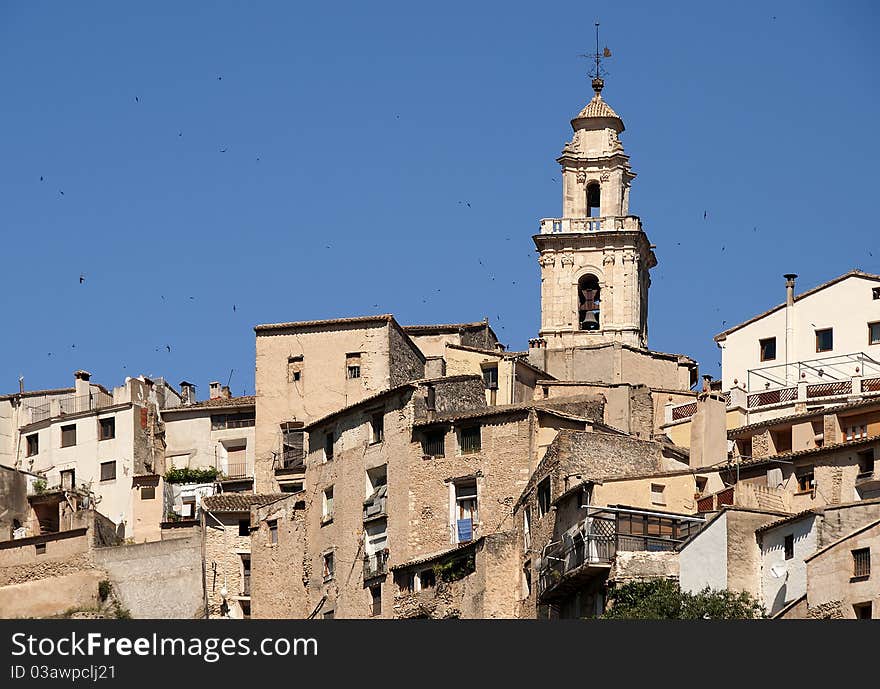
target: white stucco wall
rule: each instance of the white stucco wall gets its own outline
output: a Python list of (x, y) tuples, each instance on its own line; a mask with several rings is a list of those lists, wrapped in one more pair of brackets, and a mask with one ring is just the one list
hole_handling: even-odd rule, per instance
[(727, 536), (727, 515), (723, 514), (698, 534), (681, 550), (679, 558), (680, 568), (680, 585), (682, 590), (695, 593), (708, 586), (714, 589), (727, 589), (727, 555), (728, 551)]
[(166, 468), (170, 469), (172, 462), (176, 468), (201, 468), (216, 467), (228, 475), (227, 456), (226, 448), (246, 444), (246, 458), (249, 474), (253, 476), (255, 452), (255, 426), (211, 431), (211, 414), (231, 414), (247, 412), (253, 412), (253, 406), (240, 408), (208, 409), (203, 408), (186, 411), (179, 408), (173, 412), (162, 414), (166, 435)]
[[(880, 282), (859, 276), (853, 276), (796, 302), (791, 308), (793, 329), (788, 361), (795, 362), (863, 351), (874, 358), (880, 358), (880, 345), (868, 345), (868, 323), (880, 321), (880, 300), (873, 300), (872, 289), (880, 286)], [(729, 391), (735, 378), (740, 384), (747, 383), (748, 369), (786, 363), (786, 308), (781, 309), (728, 335), (722, 346), (722, 367), (723, 389)], [(815, 329), (833, 328), (833, 350), (816, 353)], [(759, 339), (776, 336), (776, 360), (760, 362)], [(785, 299), (784, 282), (779, 280), (779, 303)], [(763, 389), (762, 384), (753, 388)]]
[[(773, 614), (790, 602), (805, 594), (807, 585), (806, 566), (804, 559), (817, 550), (817, 517), (812, 514), (795, 522), (782, 525), (761, 533), (761, 583), (763, 602), (768, 614)], [(784, 543), (785, 537), (790, 534), (794, 535), (794, 555), (791, 559), (785, 560)], [(776, 577), (770, 572), (773, 566), (786, 571), (782, 576)]]

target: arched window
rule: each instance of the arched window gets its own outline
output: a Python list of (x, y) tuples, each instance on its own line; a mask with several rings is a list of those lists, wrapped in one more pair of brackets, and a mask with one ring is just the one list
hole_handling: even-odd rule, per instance
[(598, 330), (600, 326), (599, 324), (600, 310), (600, 293), (599, 280), (595, 275), (587, 274), (580, 278), (578, 285), (579, 311), (579, 328), (582, 330)]
[(587, 217), (599, 217), (600, 213), (600, 187), (599, 183), (594, 181), (588, 184), (586, 190), (586, 202)]

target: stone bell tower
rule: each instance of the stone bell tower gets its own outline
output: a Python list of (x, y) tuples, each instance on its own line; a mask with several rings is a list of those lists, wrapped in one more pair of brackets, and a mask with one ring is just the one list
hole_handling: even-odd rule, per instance
[(630, 187), (635, 176), (619, 138), (624, 129), (623, 120), (602, 98), (604, 83), (597, 70), (592, 85), (595, 95), (571, 122), (574, 133), (557, 160), (561, 167), (563, 193), (561, 218), (541, 219), (539, 234), (534, 236), (541, 272), (541, 326), (538, 338), (530, 341), (530, 350), (552, 370), (550, 352), (586, 348), (607, 344), (618, 344), (647, 349), (647, 330), (649, 270), (656, 265), (656, 259), (639, 218), (628, 214)]

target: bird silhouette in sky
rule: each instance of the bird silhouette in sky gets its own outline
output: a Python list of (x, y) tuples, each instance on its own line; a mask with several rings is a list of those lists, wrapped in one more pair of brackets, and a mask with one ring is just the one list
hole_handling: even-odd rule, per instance
[(44, 178), (41, 174), (40, 179), (41, 182), (44, 181)]
[(194, 300), (194, 296), (189, 296), (190, 301), (191, 300)]
[(136, 103), (139, 103), (139, 99), (136, 95), (135, 99)]
[(166, 349), (169, 353), (173, 350), (172, 349), (170, 345), (166, 345)]
[(182, 131), (179, 131), (178, 133), (178, 137), (182, 137)]
[(704, 215), (703, 217), (705, 221), (707, 218), (707, 211), (704, 210)]
[(59, 190), (61, 196), (64, 196), (64, 194), (63, 190)]
[(233, 305), (232, 309), (234, 313), (236, 310), (236, 305)]
[(218, 75), (217, 79), (218, 81), (222, 80), (222, 76)]
[(81, 273), (79, 277), (79, 283), (82, 284), (84, 283), (85, 279), (85, 274), (83, 273)]
[(224, 153), (229, 149), (227, 148), (221, 148), (219, 152)]

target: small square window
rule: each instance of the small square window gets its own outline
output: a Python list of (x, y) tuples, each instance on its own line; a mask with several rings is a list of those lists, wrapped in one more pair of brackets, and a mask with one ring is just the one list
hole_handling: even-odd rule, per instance
[(811, 469), (798, 473), (796, 477), (799, 493), (804, 493), (811, 492), (814, 488), (815, 484), (814, 473)]
[(278, 544), (278, 524), (277, 520), (268, 520), (267, 524), (269, 532), (269, 544)]
[(869, 336), (869, 345), (880, 345), (880, 322), (874, 322), (868, 324)]
[(301, 381), (304, 367), (304, 360), (302, 356), (293, 356), (288, 358), (288, 367), (287, 372), (288, 378), (288, 382), (292, 383)]
[(61, 426), (61, 447), (68, 447), (76, 445), (76, 425)]
[(426, 431), (423, 435), (421, 440), (423, 456), (428, 457), (443, 457), (445, 454), (445, 430), (435, 430), (433, 431)]
[(46, 549), (47, 547), (45, 543), (41, 543), (39, 544), (35, 544), (35, 551), (37, 555), (45, 554), (46, 553)]
[(332, 580), (334, 576), (335, 563), (334, 562), (334, 552), (328, 552), (323, 555), (322, 560), (322, 570), (324, 582)]
[(827, 352), (833, 350), (833, 329), (831, 328), (817, 330), (815, 331), (816, 341), (816, 352)]
[(760, 354), (760, 361), (771, 361), (776, 359), (776, 338), (774, 337), (759, 340)]
[(375, 444), (383, 442), (384, 438), (384, 412), (376, 412), (371, 417), (371, 444)]
[(334, 434), (332, 431), (325, 434), (324, 439), (324, 445), (323, 458), (325, 462), (333, 459), (334, 453)]
[(115, 417), (110, 417), (99, 420), (99, 440), (104, 440), (113, 439), (115, 436)]
[(482, 369), (484, 381), (484, 386), (489, 390), (498, 389), (498, 366), (497, 365), (487, 366)]
[(100, 463), (100, 481), (110, 481), (116, 479), (116, 461), (109, 461)]
[(794, 556), (794, 538), (793, 534), (789, 534), (784, 537), (784, 556), (786, 560), (792, 559)]
[(361, 353), (348, 353), (346, 356), (346, 375), (348, 379), (359, 379), (361, 376)]
[(853, 605), (854, 613), (856, 619), (872, 619), (872, 602), (868, 601), (869, 602), (858, 603)]
[(481, 430), (480, 426), (473, 426), (460, 429), (459, 436), (460, 450), (462, 455), (477, 453), (481, 451)]
[(156, 490), (155, 486), (142, 486), (140, 496), (142, 500), (154, 500), (156, 496)]
[(876, 287), (872, 289), (872, 296), (874, 300), (880, 300), (880, 287)]
[(238, 536), (249, 536), (250, 532), (250, 519), (244, 519), (239, 521), (238, 526)]
[(665, 485), (661, 484), (651, 484), (651, 500), (652, 504), (659, 505), (665, 505), (666, 503), (664, 492), (665, 492)]
[(853, 578), (866, 578), (870, 576), (871, 569), (870, 552), (870, 548), (861, 548), (852, 551), (853, 563)]
[(35, 455), (39, 453), (39, 437), (37, 433), (26, 436), (26, 443), (27, 447), (26, 452), (26, 456), (30, 457)]

